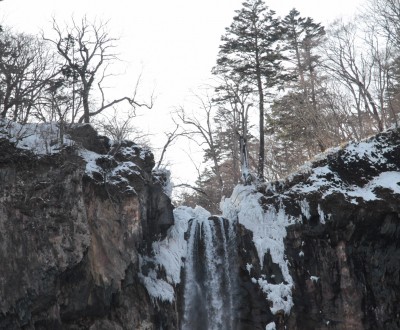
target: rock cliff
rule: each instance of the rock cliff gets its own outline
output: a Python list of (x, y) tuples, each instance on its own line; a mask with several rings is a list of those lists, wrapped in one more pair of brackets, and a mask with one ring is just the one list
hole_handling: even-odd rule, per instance
[[(153, 304), (138, 277), (139, 269), (139, 253), (147, 254), (152, 241), (164, 236), (167, 228), (173, 224), (172, 206), (168, 197), (164, 194), (162, 185), (152, 173), (154, 163), (153, 154), (129, 141), (111, 147), (107, 138), (101, 137), (88, 125), (79, 126), (69, 131), (69, 140), (62, 146), (52, 143), (49, 137), (38, 136), (38, 129), (17, 127), (10, 123), (3, 123), (0, 143), (0, 329), (155, 329), (173, 321), (172, 305)], [(157, 308), (162, 308), (171, 315), (170, 320), (163, 320)], [(25, 133), (16, 138), (13, 134), (23, 129)]]
[[(205, 324), (223, 325), (229, 329), (300, 329), (400, 329), (400, 130), (390, 130), (362, 142), (352, 143), (326, 152), (284, 180), (253, 186), (237, 186), (232, 196), (221, 203), (223, 217), (213, 217), (205, 209), (181, 207), (174, 210), (164, 190), (164, 173), (153, 173), (153, 154), (128, 141), (112, 146), (108, 139), (100, 136), (88, 125), (78, 126), (68, 132), (62, 145), (58, 144), (52, 127), (19, 127), (9, 123), (1, 123), (0, 135), (0, 329), (179, 329), (201, 328)], [(187, 313), (201, 305), (201, 325)], [(192, 301), (195, 297), (204, 297), (202, 302)], [(193, 304), (185, 306), (185, 299)], [(223, 275), (228, 268), (230, 276)], [(209, 321), (209, 314), (216, 317)]]
[(231, 198), (225, 203), (228, 210), (227, 216), (237, 217), (239, 222), (239, 244), (242, 297), (241, 321), (245, 329), (376, 329), (400, 329), (400, 323), (400, 152), (400, 130), (391, 130), (358, 143), (353, 143), (328, 151), (284, 180), (270, 183), (254, 188), (238, 187)]
[[(302, 223), (290, 226), (285, 241), (286, 250), (294, 282), (293, 298), (294, 304), (288, 323), (290, 329), (400, 329), (400, 323), (400, 192), (400, 131), (390, 131), (360, 143), (352, 143), (312, 165), (311, 175), (307, 178), (301, 177), (302, 183), (296, 183), (300, 178), (294, 178), (283, 187), (291, 199), (303, 201)], [(293, 208), (292, 213), (297, 214)]]

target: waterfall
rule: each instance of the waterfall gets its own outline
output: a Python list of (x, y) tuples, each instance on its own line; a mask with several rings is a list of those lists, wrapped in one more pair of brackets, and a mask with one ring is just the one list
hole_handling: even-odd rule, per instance
[(229, 221), (220, 217), (211, 217), (205, 216), (192, 219), (189, 224), (187, 244), (188, 244), (184, 272), (184, 291), (183, 296), (184, 302), (183, 311), (182, 330), (235, 330), (235, 315), (237, 286), (236, 245), (234, 225)]

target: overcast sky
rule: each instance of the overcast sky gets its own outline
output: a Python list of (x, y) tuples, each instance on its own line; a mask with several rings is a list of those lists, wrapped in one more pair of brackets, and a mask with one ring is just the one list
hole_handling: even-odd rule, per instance
[[(78, 18), (85, 14), (90, 18), (97, 17), (109, 21), (110, 33), (120, 38), (118, 45), (120, 56), (124, 61), (120, 71), (126, 72), (115, 83), (113, 93), (117, 96), (129, 91), (140, 71), (143, 70), (143, 92), (148, 94), (155, 85), (157, 97), (155, 107), (150, 111), (142, 111), (143, 115), (138, 121), (144, 130), (151, 133), (166, 131), (170, 127), (168, 123), (169, 112), (174, 108), (184, 103), (191, 90), (206, 82), (215, 63), (221, 36), (224, 32), (225, 27), (229, 26), (234, 15), (234, 10), (240, 9), (242, 0), (154, 0), (150, 1), (142, 0), (70, 0), (66, 1), (54, 0), (5, 0), (0, 3), (0, 17), (2, 24), (11, 26), (19, 31), (35, 33), (41, 29), (49, 29), (52, 15), (60, 22), (68, 19), (73, 15)], [(267, 5), (281, 16), (286, 15), (294, 7), (299, 10), (302, 16), (310, 16), (317, 22), (327, 23), (337, 17), (354, 13), (362, 0), (266, 0)], [(185, 154), (178, 151), (186, 148), (188, 144), (180, 144), (171, 149), (169, 156), (175, 178), (180, 177), (185, 181), (195, 177), (194, 167), (187, 160)], [(153, 145), (157, 147), (162, 142), (157, 142)]]

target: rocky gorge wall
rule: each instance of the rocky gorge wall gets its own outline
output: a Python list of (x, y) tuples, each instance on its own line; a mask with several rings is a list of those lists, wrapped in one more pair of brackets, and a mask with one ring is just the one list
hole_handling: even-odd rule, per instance
[[(89, 125), (77, 127), (69, 133), (73, 142), (53, 152), (41, 154), (24, 147), (23, 141), (15, 141), (3, 135), (0, 142), (0, 329), (154, 329), (173, 321), (172, 305), (153, 304), (147, 292), (138, 279), (139, 252), (146, 253), (152, 241), (162, 237), (173, 222), (172, 206), (168, 197), (164, 194), (162, 185), (151, 172), (154, 165), (153, 154), (129, 141), (112, 148), (106, 138), (99, 137)], [(166, 315), (171, 315), (168, 320), (163, 319), (157, 308), (162, 308)]]
[[(239, 224), (239, 252), (241, 256), (241, 275), (243, 295), (242, 322), (248, 321), (247, 329), (339, 329), (343, 330), (358, 329), (400, 329), (400, 130), (391, 130), (361, 142), (355, 142), (328, 152), (284, 180), (261, 185), (254, 191), (238, 190), (231, 199), (243, 200), (238, 205), (246, 203), (241, 195), (251, 195), (263, 209), (257, 225), (252, 224), (242, 205), (237, 213)], [(286, 286), (291, 288), (291, 297), (278, 291)], [(290, 277), (284, 276), (285, 266), (289, 267)], [(262, 304), (265, 299), (269, 302), (269, 307)], [(286, 228), (284, 233), (279, 233), (279, 228)], [(260, 264), (260, 249), (264, 253)]]
[[(288, 194), (291, 198), (306, 201), (308, 205), (308, 213), (303, 214), (303, 223), (289, 226), (285, 244), (292, 275), (295, 283), (293, 294), (294, 306), (287, 326), (292, 329), (400, 329), (400, 149), (400, 135), (397, 129), (376, 136), (364, 143), (351, 145), (314, 164), (314, 169), (326, 167), (332, 170), (319, 174), (319, 180), (326, 180), (317, 190), (294, 193), (293, 183), (283, 189), (291, 190), (294, 195)], [(331, 189), (335, 185), (342, 185), (341, 189)], [(343, 190), (343, 185), (350, 188)]]
[[(50, 136), (35, 137), (29, 130), (15, 140), (7, 128), (0, 125), (0, 329), (178, 329), (185, 326), (185, 284), (189, 280), (184, 266), (190, 259), (188, 246), (191, 224), (197, 221), (207, 227), (218, 220), (228, 228), (236, 228), (236, 239), (216, 235), (237, 250), (236, 271), (229, 262), (228, 268), (235, 276), (220, 281), (222, 286), (234, 288), (227, 301), (235, 301), (229, 313), (232, 330), (315, 329), (400, 329), (400, 313), (400, 131), (390, 130), (364, 141), (356, 142), (328, 151), (284, 180), (253, 186), (237, 186), (232, 196), (220, 203), (224, 218), (213, 217), (205, 209), (181, 207), (174, 210), (170, 200), (164, 192), (164, 175), (153, 171), (154, 163), (153, 154), (129, 141), (111, 147), (107, 138), (101, 137), (88, 125), (78, 126), (68, 132), (64, 145), (55, 144)], [(220, 252), (229, 249), (217, 246), (212, 273), (224, 273), (228, 258), (221, 258)], [(204, 287), (217, 287), (203, 282), (207, 273), (203, 268), (212, 263), (203, 260), (192, 269), (198, 269)], [(201, 256), (206, 251), (204, 241), (197, 249)], [(238, 282), (227, 285), (238, 273)]]

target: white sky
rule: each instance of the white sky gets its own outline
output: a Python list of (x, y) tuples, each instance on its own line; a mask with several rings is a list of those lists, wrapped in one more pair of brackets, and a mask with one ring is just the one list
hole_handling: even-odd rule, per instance
[[(190, 91), (203, 84), (210, 75), (211, 68), (215, 65), (221, 35), (230, 24), (234, 15), (234, 10), (240, 9), (242, 0), (155, 0), (151, 1), (141, 0), (20, 0), (5, 0), (0, 3), (0, 19), (4, 25), (12, 26), (19, 31), (34, 33), (42, 29), (49, 29), (51, 17), (55, 16), (60, 22), (68, 19), (73, 15), (78, 18), (86, 13), (89, 19), (95, 17), (109, 20), (110, 34), (119, 38), (118, 49), (125, 66), (119, 70), (125, 72), (115, 83), (113, 93), (117, 96), (128, 93), (142, 67), (144, 79), (143, 94), (149, 93), (155, 86), (157, 98), (154, 108), (149, 111), (140, 111), (142, 115), (137, 121), (143, 130), (150, 133), (161, 133), (170, 129), (169, 114), (175, 107), (183, 104)], [(302, 16), (310, 16), (316, 21), (325, 24), (338, 16), (349, 15), (356, 12), (357, 6), (364, 0), (268, 0), (267, 5), (281, 16), (285, 16), (294, 7), (299, 10)], [(194, 151), (188, 150), (188, 142), (183, 142), (172, 147), (169, 151), (168, 156), (175, 181), (179, 178), (185, 181), (192, 181), (196, 175), (194, 167), (181, 148), (193, 155)], [(164, 143), (161, 139), (153, 138), (153, 147), (159, 147)]]

